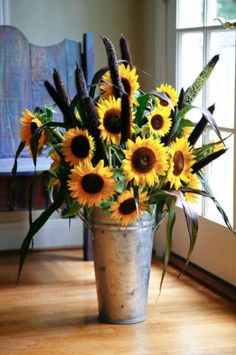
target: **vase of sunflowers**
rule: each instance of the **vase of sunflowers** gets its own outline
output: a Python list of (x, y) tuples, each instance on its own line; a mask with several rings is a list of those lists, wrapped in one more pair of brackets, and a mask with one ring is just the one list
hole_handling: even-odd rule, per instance
[[(77, 94), (74, 98), (70, 99), (64, 87), (59, 73), (55, 70), (53, 74), (54, 85), (45, 80), (45, 87), (62, 112), (64, 118), (62, 122), (54, 122), (52, 110), (49, 106), (32, 113), (27, 110), (23, 112), (21, 132), (21, 142), (17, 152), (13, 173), (16, 173), (17, 159), (25, 145), (29, 147), (34, 163), (44, 147), (50, 147), (49, 155), (53, 161), (50, 170), (49, 188), (53, 190), (53, 199), (51, 205), (32, 223), (22, 245), (18, 277), (22, 269), (29, 246), (35, 234), (44, 224), (53, 212), (62, 206), (66, 217), (79, 215), (85, 224), (93, 230), (94, 239), (95, 261), (101, 319), (116, 321), (122, 318), (126, 321), (145, 319), (144, 312), (140, 315), (135, 314), (129, 319), (111, 313), (107, 304), (111, 301), (102, 299), (109, 294), (114, 298), (113, 290), (107, 285), (115, 279), (120, 284), (119, 277), (114, 277), (114, 264), (118, 265), (118, 273), (122, 264), (127, 264), (128, 268), (139, 260), (142, 265), (135, 269), (145, 270), (145, 274), (135, 274), (133, 281), (148, 285), (148, 279), (153, 231), (166, 218), (166, 245), (163, 262), (162, 284), (171, 252), (172, 232), (175, 221), (175, 206), (177, 199), (183, 208), (189, 233), (190, 242), (187, 260), (189, 260), (196, 241), (198, 226), (197, 214), (188, 202), (195, 200), (198, 195), (206, 196), (212, 199), (221, 213), (228, 227), (232, 230), (226, 215), (212, 194), (202, 170), (206, 165), (226, 152), (225, 142), (222, 138), (213, 117), (214, 105), (207, 108), (197, 108), (201, 115), (199, 123), (195, 124), (185, 116), (194, 108), (193, 101), (207, 80), (219, 58), (218, 54), (212, 58), (190, 87), (186, 91), (182, 89), (178, 95), (174, 87), (168, 84), (161, 84), (152, 91), (147, 93), (140, 89), (138, 72), (132, 61), (127, 40), (122, 36), (120, 40), (121, 60), (118, 59), (112, 43), (108, 38), (103, 37), (108, 60), (108, 66), (98, 71), (94, 76), (91, 86), (87, 87), (82, 69), (78, 67), (74, 70)], [(208, 142), (199, 147), (196, 143), (208, 124), (215, 131), (217, 138), (216, 142)], [(120, 295), (116, 294), (117, 303), (120, 310), (126, 309)], [(134, 286), (125, 291), (130, 294), (138, 294)], [(141, 297), (146, 300), (147, 291), (140, 291), (139, 302)], [(148, 221), (148, 236), (145, 231), (145, 217)], [(137, 240), (132, 235), (135, 230), (139, 236)], [(142, 244), (145, 251), (136, 252)], [(121, 251), (117, 249), (119, 239), (121, 243)], [(108, 264), (112, 264), (112, 271), (108, 271)], [(130, 280), (123, 278), (124, 283), (129, 284)], [(128, 245), (132, 248), (130, 252), (125, 249)], [(115, 242), (116, 246), (111, 246), (111, 239)], [(106, 291), (101, 291), (102, 284)], [(131, 239), (127, 238), (130, 231)], [(105, 246), (106, 240), (110, 246)], [(117, 261), (117, 252), (120, 256)]]

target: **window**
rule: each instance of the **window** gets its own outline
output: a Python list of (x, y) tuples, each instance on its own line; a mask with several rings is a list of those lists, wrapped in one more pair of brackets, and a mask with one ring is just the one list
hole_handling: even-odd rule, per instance
[[(235, 52), (236, 30), (224, 29), (216, 18), (220, 18), (223, 22), (227, 21), (234, 22), (236, 18), (236, 0), (166, 0), (164, 1), (156, 1), (156, 19), (155, 23), (156, 47), (156, 68), (155, 73), (160, 82), (167, 82), (176, 86), (178, 90), (182, 87), (187, 88), (201, 71), (204, 65), (215, 54), (220, 54), (220, 58), (205, 88), (198, 96), (194, 102), (195, 106), (209, 106), (215, 102), (216, 106), (214, 116), (219, 126), (223, 137), (227, 136), (236, 131), (235, 114)], [(199, 229), (197, 242), (190, 261), (236, 286), (236, 260), (235, 256), (236, 244), (236, 238), (223, 223), (222, 218), (209, 199), (201, 200), (196, 210), (204, 217), (199, 217)], [(228, 152), (207, 167), (208, 180), (215, 195), (228, 214), (232, 224), (236, 225), (236, 188), (235, 184), (236, 178), (236, 134), (227, 139)], [(177, 208), (177, 216), (173, 237), (173, 252), (186, 258), (189, 244), (189, 239), (182, 210)], [(165, 244), (165, 227), (163, 223), (158, 230), (155, 242), (155, 247), (157, 254), (162, 255)], [(217, 139), (209, 127), (202, 139)], [(201, 115), (201, 111), (196, 110), (192, 113), (197, 123)]]
[[(226, 141), (226, 145), (230, 148), (227, 153), (207, 167), (205, 172), (214, 194), (217, 199), (226, 212), (232, 225), (236, 226), (236, 207), (234, 185), (235, 177), (235, 138), (232, 134), (236, 132), (235, 115), (235, 51), (236, 33), (235, 29), (225, 29), (220, 22), (235, 21), (236, 17), (236, 0), (177, 0), (176, 43), (177, 52), (176, 77), (178, 90), (182, 87), (187, 88), (201, 71), (205, 64), (216, 54), (220, 54), (220, 59), (215, 68), (206, 86), (195, 100), (194, 105), (207, 107), (215, 103), (215, 109), (214, 116), (223, 137), (231, 136)], [(218, 223), (224, 223), (213, 202), (208, 199), (202, 198), (198, 207), (198, 211), (201, 215)], [(217, 137), (209, 127), (202, 138), (203, 140), (208, 140), (217, 141)], [(199, 120), (201, 116), (201, 112), (195, 109), (192, 113), (192, 119)]]

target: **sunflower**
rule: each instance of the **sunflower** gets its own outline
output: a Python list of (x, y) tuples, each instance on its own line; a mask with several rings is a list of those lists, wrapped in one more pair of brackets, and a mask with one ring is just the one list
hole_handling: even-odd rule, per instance
[[(20, 121), (23, 125), (20, 129), (21, 140), (23, 141), (30, 150), (31, 151), (30, 145), (30, 141), (34, 133), (38, 127), (42, 126), (42, 120), (41, 122), (35, 114), (33, 114), (30, 110), (26, 109), (22, 112), (23, 116), (23, 117), (19, 119)], [(45, 131), (43, 130), (40, 135), (38, 142), (38, 153), (41, 151), (46, 139)]]
[[(178, 101), (178, 95), (176, 90), (175, 89), (175, 88), (168, 84), (161, 84), (160, 86), (156, 88), (156, 91), (161, 93), (165, 93), (166, 95), (171, 101), (173, 105), (173, 106), (177, 105)], [(169, 103), (163, 99), (159, 99), (158, 101), (161, 106), (165, 106), (164, 107), (169, 105)]]
[[(199, 179), (196, 174), (190, 174), (189, 177), (189, 182), (186, 187), (198, 190), (200, 189), (200, 183)], [(199, 195), (194, 193), (188, 192), (184, 193), (184, 194), (186, 201), (194, 203), (196, 203), (198, 200)]]
[(64, 138), (62, 149), (66, 161), (73, 165), (77, 164), (82, 161), (91, 160), (92, 156), (93, 156), (94, 144), (93, 138), (89, 135), (87, 130), (82, 130), (78, 128), (72, 128), (74, 129), (70, 129), (65, 133)]
[(52, 160), (51, 167), (50, 165), (50, 170), (51, 172), (55, 172), (57, 170), (61, 163), (61, 158), (58, 153), (54, 150), (50, 152), (49, 155)]
[(146, 184), (150, 187), (159, 182), (159, 176), (164, 175), (168, 167), (167, 158), (168, 158), (165, 147), (160, 142), (158, 139), (147, 138), (143, 138), (138, 137), (135, 143), (134, 141), (128, 140), (127, 145), (127, 150), (124, 151), (125, 155), (125, 158), (122, 163), (122, 168), (128, 182), (129, 181), (134, 180), (134, 184), (137, 185), (141, 184), (145, 185)]
[(220, 150), (225, 148), (224, 144), (221, 142), (211, 142), (214, 143), (212, 151), (213, 152), (211, 153), (216, 152)]
[(111, 206), (110, 210), (112, 213), (111, 218), (115, 221), (121, 221), (122, 226), (123, 225), (127, 225), (129, 223), (133, 222), (137, 217), (139, 218), (141, 214), (141, 211), (146, 211), (148, 207), (144, 204), (148, 200), (147, 193), (142, 191), (139, 193), (138, 198), (139, 199), (135, 200), (134, 193), (133, 189), (130, 190), (127, 190), (123, 191), (121, 195), (119, 195), (117, 201), (113, 203), (112, 208)]
[(186, 137), (176, 138), (176, 141), (171, 144), (169, 148), (170, 160), (170, 167), (167, 176), (166, 180), (170, 182), (170, 187), (175, 187), (173, 188), (178, 189), (182, 186), (182, 182), (188, 184), (190, 179), (191, 170), (191, 166), (192, 166), (195, 160), (188, 141)]
[[(139, 89), (140, 86), (138, 82), (138, 76), (136, 73), (136, 69), (135, 67), (131, 68), (130, 65), (125, 66), (124, 64), (120, 64), (119, 67), (119, 74), (125, 91), (129, 96), (131, 104), (139, 105), (135, 96), (135, 92)], [(103, 97), (107, 97), (114, 94), (113, 90), (113, 86), (111, 78), (110, 71), (108, 71), (103, 75), (102, 79), (102, 83), (99, 88), (103, 91)]]
[(157, 135), (161, 137), (165, 136), (169, 131), (172, 123), (170, 116), (171, 110), (169, 106), (163, 107), (164, 106), (160, 106), (158, 107), (157, 107), (153, 110), (150, 113), (147, 117), (148, 123), (149, 129), (150, 127), (150, 132)]
[(193, 131), (193, 127), (189, 126), (185, 126), (187, 127), (184, 127), (182, 132), (182, 136), (188, 137), (192, 132)]
[(75, 199), (82, 205), (86, 205), (89, 207), (98, 206), (102, 200), (107, 200), (113, 195), (115, 191), (116, 183), (112, 176), (112, 169), (109, 167), (104, 167), (104, 162), (102, 159), (94, 168), (91, 163), (92, 162), (87, 161), (80, 163), (73, 168), (71, 172), (70, 178), (68, 182), (68, 187), (70, 191), (71, 197)]
[(100, 99), (97, 104), (98, 108), (97, 110), (100, 124), (99, 128), (101, 132), (101, 138), (108, 143), (119, 144), (121, 135), (121, 123), (120, 119), (121, 113), (121, 98), (115, 99), (115, 96), (109, 96), (108, 99)]

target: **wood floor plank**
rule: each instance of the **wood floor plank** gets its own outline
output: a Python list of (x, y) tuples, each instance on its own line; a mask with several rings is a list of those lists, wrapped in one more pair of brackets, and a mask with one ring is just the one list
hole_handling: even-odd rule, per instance
[(18, 262), (18, 255), (0, 255), (0, 355), (23, 354), (80, 354), (84, 355), (95, 354), (101, 355), (124, 354), (146, 355), (153, 354), (221, 354), (236, 354), (236, 305), (220, 297), (186, 276), (177, 279), (178, 272), (170, 268), (165, 279), (161, 295), (158, 298), (158, 291), (161, 274), (161, 265), (154, 260), (152, 267), (148, 303), (148, 313), (146, 322), (133, 325), (112, 325), (99, 323), (97, 317), (96, 293), (93, 266), (93, 262), (83, 262), (81, 250), (34, 252), (28, 256), (20, 284), (15, 285)]

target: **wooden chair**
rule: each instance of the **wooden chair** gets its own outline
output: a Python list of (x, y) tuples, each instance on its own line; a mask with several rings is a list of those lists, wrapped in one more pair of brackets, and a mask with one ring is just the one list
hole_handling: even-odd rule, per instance
[[(42, 107), (43, 105), (53, 103), (44, 86), (44, 81), (47, 80), (51, 81), (54, 68), (58, 69), (71, 98), (75, 95), (75, 88), (74, 71), (77, 63), (83, 68), (87, 84), (91, 83), (95, 68), (94, 47), (94, 41), (92, 33), (87, 33), (83, 35), (83, 43), (67, 39), (57, 44), (45, 47), (39, 46), (29, 43), (25, 36), (19, 30), (12, 26), (0, 26), (0, 211), (23, 210), (28, 208), (28, 196), (26, 191), (29, 191), (30, 177), (33, 173), (33, 168), (32, 161), (26, 150), (19, 162), (19, 176), (15, 190), (19, 192), (12, 206), (10, 197), (11, 193), (10, 182), (11, 171), (13, 164), (15, 153), (20, 141), (19, 134), (19, 125), (18, 118), (22, 116), (21, 113), (24, 108), (32, 110), (37, 106)], [(37, 166), (38, 173), (35, 182), (34, 209), (44, 209), (48, 204), (48, 198), (46, 190), (47, 174), (45, 173), (49, 164), (45, 158), (39, 158)], [(85, 231), (84, 238), (84, 255), (86, 259), (90, 253), (87, 249), (87, 231)], [(61, 120), (59, 109), (56, 119)]]

